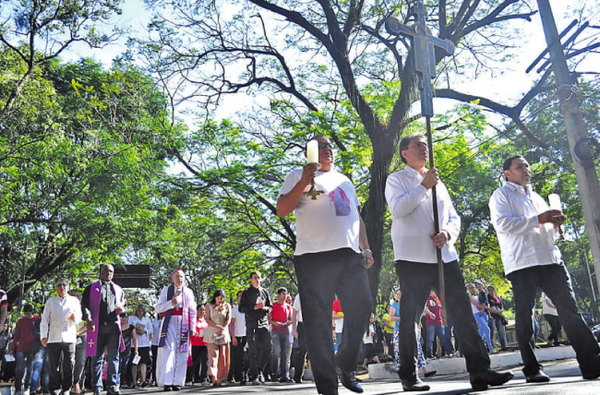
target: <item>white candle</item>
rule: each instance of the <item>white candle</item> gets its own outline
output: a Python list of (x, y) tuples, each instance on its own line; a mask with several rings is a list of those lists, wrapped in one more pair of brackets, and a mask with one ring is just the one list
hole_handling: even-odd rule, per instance
[(307, 147), (307, 162), (310, 163), (319, 163), (319, 154), (318, 141), (316, 140), (312, 140), (308, 142)]
[(549, 204), (551, 209), (558, 210), (562, 210), (561, 207), (561, 203), (560, 196), (557, 194), (556, 194), (552, 193), (554, 194), (549, 194), (548, 197)]

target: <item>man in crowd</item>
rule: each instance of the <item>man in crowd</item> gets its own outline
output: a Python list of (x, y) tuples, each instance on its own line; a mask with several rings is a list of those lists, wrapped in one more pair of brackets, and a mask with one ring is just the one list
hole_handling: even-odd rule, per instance
[(155, 308), (155, 313), (164, 313), (161, 327), (157, 363), (156, 377), (158, 386), (163, 386), (164, 391), (179, 391), (185, 384), (189, 347), (190, 334), (196, 330), (196, 304), (193, 291), (185, 285), (185, 273), (179, 268), (172, 273), (172, 284), (163, 288)]
[(286, 301), (287, 293), (287, 289), (283, 287), (277, 290), (277, 299), (273, 305), (273, 309), (269, 316), (269, 323), (271, 324), (272, 354), (272, 370), (274, 378), (278, 378), (280, 382), (286, 383), (292, 381), (289, 376), (290, 366), (291, 347), (290, 336), (290, 326), (292, 322), (292, 308)]
[(266, 289), (260, 286), (262, 278), (258, 271), (253, 271), (250, 276), (251, 283), (249, 287), (242, 293), (239, 304), (239, 311), (245, 315), (246, 327), (246, 340), (248, 344), (249, 360), (249, 369), (248, 378), (255, 386), (265, 382), (266, 366), (271, 354), (271, 341), (267, 316), (271, 311), (273, 307), (269, 293)]
[(77, 323), (81, 321), (81, 306), (78, 299), (68, 294), (69, 284), (65, 279), (59, 279), (55, 282), (57, 295), (47, 300), (42, 316), (40, 327), (41, 345), (46, 347), (50, 373), (50, 379), (49, 388), (51, 393), (55, 395), (69, 395), (74, 382), (73, 377), (75, 361), (75, 353), (77, 338)]
[(237, 303), (232, 310), (232, 318), (230, 326), (230, 333), (232, 341), (231, 346), (231, 367), (233, 371), (233, 379), (240, 384), (244, 385), (246, 381), (247, 370), (244, 363), (244, 354), (246, 346), (246, 327), (245, 314), (239, 311), (239, 306), (243, 292), (244, 291), (238, 291), (236, 297)]
[(550, 209), (542, 197), (533, 191), (530, 184), (531, 176), (529, 164), (523, 156), (519, 155), (507, 158), (503, 166), (503, 173), (507, 182), (494, 192), (489, 202), (492, 223), (497, 233), (505, 273), (512, 284), (515, 304), (516, 334), (524, 366), (523, 372), (527, 382), (545, 382), (550, 380), (543, 370), (536, 357), (530, 341), (533, 335), (532, 314), (538, 287), (554, 302), (568, 338), (575, 351), (583, 379), (594, 379), (600, 377), (600, 347), (579, 313), (570, 280), (570, 276), (562, 259), (560, 250), (554, 242), (565, 217), (560, 210)]
[[(400, 143), (401, 160), (406, 164), (403, 170), (390, 175), (387, 181), (385, 194), (393, 219), (391, 230), (396, 272), (404, 295), (400, 317), (400, 353), (401, 365), (399, 373), (405, 391), (420, 391), (430, 389), (418, 377), (416, 364), (417, 356), (415, 325), (420, 316), (431, 288), (437, 289), (439, 283), (436, 248), (441, 250), (446, 288), (446, 304), (454, 324), (461, 351), (465, 357), (472, 387), (477, 391), (485, 390), (490, 385), (502, 385), (513, 377), (512, 372), (500, 373), (490, 370), (490, 359), (483, 343), (477, 333), (477, 326), (471, 312), (469, 300), (465, 290), (464, 280), (458, 264), (458, 256), (454, 246), (460, 232), (460, 219), (453, 206), (447, 189), (439, 179), (437, 169), (425, 167), (429, 157), (429, 149), (423, 134), (405, 136)], [(435, 235), (432, 211), (432, 187), (436, 186), (439, 217), (439, 232)]]
[[(16, 325), (13, 335), (13, 339), (10, 345), (10, 352), (16, 356), (15, 385), (15, 389), (17, 393), (29, 394), (30, 386), (30, 381), (34, 376), (39, 377), (41, 370), (41, 364), (39, 364), (37, 372), (32, 372), (35, 356), (39, 348), (39, 339), (36, 340), (36, 325), (40, 324), (40, 318), (33, 314), (33, 306), (27, 303), (23, 308), (23, 312), (24, 316), (19, 319)], [(35, 387), (32, 388), (34, 393), (37, 389), (38, 380), (35, 379)], [(25, 372), (27, 372), (27, 376), (25, 379)]]
[(102, 368), (104, 360), (104, 352), (106, 348), (107, 368), (107, 382), (109, 386), (107, 390), (108, 395), (120, 395), (119, 360), (119, 352), (125, 347), (120, 330), (119, 316), (123, 311), (125, 304), (125, 296), (122, 288), (112, 281), (114, 274), (114, 267), (109, 264), (103, 264), (100, 269), (100, 280), (87, 286), (84, 291), (81, 305), (83, 318), (86, 322), (87, 331), (86, 336), (86, 356), (92, 357), (92, 385), (94, 389), (94, 395), (99, 395), (103, 388), (102, 377)]
[[(308, 163), (303, 168), (292, 171), (283, 183), (277, 203), (277, 215), (284, 217), (294, 211), (296, 216), (296, 247), (294, 255), (294, 262), (303, 309), (303, 321), (308, 343), (308, 352), (318, 393), (330, 395), (338, 393), (338, 376), (344, 386), (350, 390), (359, 393), (363, 391), (353, 375), (360, 354), (362, 339), (372, 307), (366, 269), (373, 264), (373, 258), (370, 250), (365, 227), (359, 212), (359, 204), (354, 186), (349, 179), (334, 168), (334, 154), (332, 145), (326, 136), (317, 136), (318, 148), (318, 163)], [(331, 329), (332, 305), (335, 294), (339, 298), (345, 313), (343, 339), (334, 356)], [(304, 194), (310, 190), (313, 179), (316, 191), (324, 191), (321, 195), (311, 197)]]

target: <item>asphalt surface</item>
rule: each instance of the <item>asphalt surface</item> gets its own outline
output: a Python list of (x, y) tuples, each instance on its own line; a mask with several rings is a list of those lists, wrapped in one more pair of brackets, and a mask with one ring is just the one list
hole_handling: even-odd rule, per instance
[[(544, 363), (545, 371), (551, 378), (550, 383), (536, 384), (527, 384), (519, 367), (512, 369), (515, 378), (502, 387), (491, 387), (486, 391), (476, 392), (471, 389), (467, 374), (435, 376), (424, 381), (432, 387), (430, 391), (418, 393), (454, 395), (465, 394), (484, 394), (501, 395), (514, 394), (557, 395), (561, 394), (574, 395), (600, 395), (600, 379), (592, 380), (582, 380), (576, 360), (570, 359), (560, 361)], [(288, 384), (272, 383), (256, 386), (251, 385), (227, 384), (221, 387), (202, 386), (198, 385), (187, 386), (177, 393), (170, 392), (169, 395), (184, 395), (192, 393), (199, 393), (203, 395), (250, 394), (317, 395), (316, 388), (312, 382), (304, 382), (300, 384), (292, 383)], [(361, 385), (366, 395), (389, 395), (403, 392), (399, 379), (375, 380), (365, 379)], [(152, 387), (146, 387), (145, 389), (123, 390), (123, 395), (131, 395), (137, 393), (162, 393), (162, 388)], [(339, 394), (344, 395), (355, 394), (340, 385)]]

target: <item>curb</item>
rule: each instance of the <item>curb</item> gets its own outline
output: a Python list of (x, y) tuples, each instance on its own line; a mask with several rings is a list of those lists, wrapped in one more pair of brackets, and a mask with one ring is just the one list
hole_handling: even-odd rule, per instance
[[(430, 360), (427, 361), (427, 369), (437, 371), (437, 375), (445, 375), (467, 373), (465, 359), (462, 357), (450, 358)], [(535, 349), (536, 358), (541, 362), (575, 358), (575, 352), (571, 346), (560, 346), (554, 347)], [(520, 352), (516, 351), (490, 355), (491, 368), (501, 370), (514, 367), (522, 364), (522, 360)], [(368, 365), (369, 379), (398, 379), (395, 362), (387, 362), (389, 363), (373, 364)]]

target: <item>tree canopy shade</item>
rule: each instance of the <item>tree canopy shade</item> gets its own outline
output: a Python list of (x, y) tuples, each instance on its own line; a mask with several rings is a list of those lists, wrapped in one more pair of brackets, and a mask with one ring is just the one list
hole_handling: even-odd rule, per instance
[[(340, 154), (339, 166), (366, 191), (362, 213), (376, 260), (374, 268), (370, 271), (372, 292), (377, 293), (381, 265), (386, 212), (384, 194), (385, 181), (397, 155), (397, 143), (409, 124), (418, 117), (410, 115), (411, 106), (417, 100), (415, 78), (411, 71), (412, 58), (404, 55), (409, 45), (404, 39), (386, 36), (382, 27), (386, 17), (393, 15), (409, 25), (409, 3), (400, 1), (363, 1), (333, 2), (316, 0), (311, 2), (254, 0), (227, 2), (201, 1), (192, 3), (166, 0), (147, 2), (162, 8), (169, 6), (170, 17), (157, 17), (152, 26), (158, 39), (143, 46), (143, 54), (152, 61), (152, 67), (173, 90), (173, 97), (198, 99), (205, 108), (210, 109), (219, 104), (225, 94), (244, 94), (269, 98), (270, 106), (260, 111), (274, 111), (268, 122), (273, 140), (289, 136), (290, 148), (302, 142), (315, 130), (330, 136)], [(466, 0), (457, 2), (425, 2), (430, 26), (438, 37), (451, 40), (458, 48), (455, 57), (440, 66), (444, 75), (471, 70), (475, 72), (488, 66), (487, 61), (503, 59), (503, 51), (516, 36), (516, 31), (505, 28), (509, 21), (519, 19), (529, 20), (535, 13), (526, 1), (515, 0), (476, 2)], [(364, 168), (351, 160), (360, 156)], [(249, 119), (268, 118), (262, 113)]]

